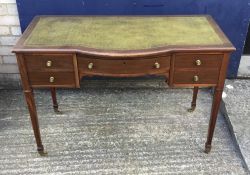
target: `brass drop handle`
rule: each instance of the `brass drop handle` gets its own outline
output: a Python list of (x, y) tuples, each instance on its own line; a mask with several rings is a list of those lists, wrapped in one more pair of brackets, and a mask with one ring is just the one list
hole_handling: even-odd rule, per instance
[(193, 78), (194, 82), (198, 82), (199, 80), (198, 74), (197, 76), (196, 74)]
[(200, 66), (202, 64), (201, 60), (197, 59), (195, 62), (197, 66)]
[(94, 65), (92, 62), (88, 64), (88, 69), (92, 69)]
[(48, 60), (46, 63), (47, 68), (48, 67), (51, 67), (52, 65), (52, 61)]
[(53, 76), (49, 78), (49, 82), (52, 83), (54, 82), (55, 78)]
[(160, 68), (160, 64), (157, 62), (156, 61), (154, 65), (156, 69), (159, 69)]

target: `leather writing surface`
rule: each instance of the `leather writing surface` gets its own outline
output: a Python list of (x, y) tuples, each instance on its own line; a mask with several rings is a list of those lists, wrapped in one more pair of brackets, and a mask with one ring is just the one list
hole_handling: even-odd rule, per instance
[(157, 16), (137, 17), (113, 16), (109, 17), (105, 16), (93, 17), (62, 17), (41, 17), (32, 32), (24, 43), (25, 46), (33, 47), (50, 46), (80, 46), (99, 49), (110, 50), (125, 50), (148, 49), (160, 47), (182, 45), (186, 46), (203, 45), (218, 45), (223, 44), (223, 42), (213, 28), (206, 17), (202, 16)]

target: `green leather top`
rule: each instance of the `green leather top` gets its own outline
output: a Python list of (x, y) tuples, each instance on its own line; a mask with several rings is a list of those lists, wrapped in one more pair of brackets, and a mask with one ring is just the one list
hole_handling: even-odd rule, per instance
[(83, 17), (79, 16), (73, 17), (41, 17), (31, 33), (23, 44), (26, 46), (32, 47), (51, 46), (81, 46), (91, 48), (109, 50), (131, 50), (155, 48), (157, 47), (182, 45), (186, 46), (201, 45), (218, 45), (223, 44), (223, 42), (210, 24), (206, 17), (198, 16), (185, 16), (187, 17), (179, 16), (146, 16), (142, 17), (114, 16)]

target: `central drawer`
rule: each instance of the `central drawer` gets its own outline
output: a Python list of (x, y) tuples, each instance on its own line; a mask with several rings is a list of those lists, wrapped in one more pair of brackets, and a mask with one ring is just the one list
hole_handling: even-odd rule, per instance
[(168, 56), (161, 56), (163, 57), (151, 58), (145, 58), (123, 59), (102, 59), (92, 58), (82, 57), (78, 57), (78, 68), (80, 75), (92, 75), (113, 76), (140, 76), (145, 75), (164, 74), (168, 74), (170, 67), (170, 57)]

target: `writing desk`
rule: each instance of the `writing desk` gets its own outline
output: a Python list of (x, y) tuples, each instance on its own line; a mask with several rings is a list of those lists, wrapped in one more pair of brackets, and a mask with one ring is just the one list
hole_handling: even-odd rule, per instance
[(80, 79), (86, 76), (132, 77), (150, 75), (165, 76), (169, 87), (193, 87), (193, 96), (190, 111), (194, 111), (196, 104), (196, 100), (199, 87), (214, 87), (214, 94), (207, 139), (205, 146), (205, 152), (210, 152), (212, 140), (228, 65), (230, 53), (236, 49), (233, 46), (210, 16), (37, 16), (33, 20), (16, 45), (13, 50), (16, 54), (24, 92), (29, 111), (38, 151), (41, 155), (45, 154), (41, 139), (38, 120), (33, 92), (33, 88), (50, 88), (55, 111), (58, 111), (58, 106), (56, 98), (56, 88), (80, 88)]

